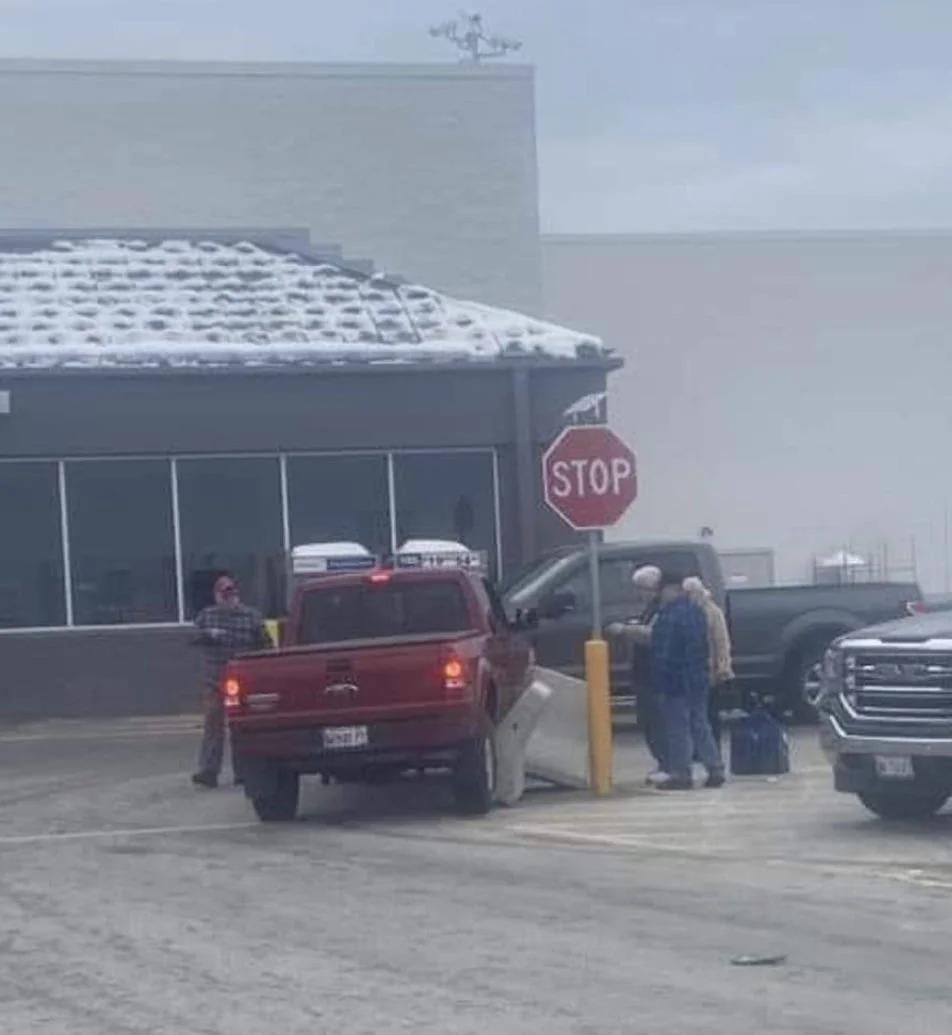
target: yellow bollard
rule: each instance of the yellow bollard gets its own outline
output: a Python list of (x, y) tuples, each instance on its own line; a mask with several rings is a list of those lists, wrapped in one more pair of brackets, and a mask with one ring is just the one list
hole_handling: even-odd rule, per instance
[(588, 691), (588, 710), (590, 765), (590, 783), (595, 794), (602, 796), (611, 794), (613, 779), (613, 759), (609, 650), (607, 642), (601, 638), (586, 641), (585, 650), (586, 676)]
[(280, 646), (279, 620), (275, 619), (265, 619), (265, 625), (274, 647)]

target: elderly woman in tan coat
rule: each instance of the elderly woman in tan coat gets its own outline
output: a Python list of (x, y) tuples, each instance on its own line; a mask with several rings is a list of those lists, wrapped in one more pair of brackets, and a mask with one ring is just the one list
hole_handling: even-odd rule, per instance
[(732, 650), (728, 624), (724, 613), (700, 578), (690, 577), (684, 580), (683, 587), (688, 596), (701, 607), (707, 620), (709, 647), (709, 665), (711, 684), (709, 711), (710, 724), (716, 740), (720, 743), (721, 735), (720, 710), (721, 691), (735, 678), (732, 662)]

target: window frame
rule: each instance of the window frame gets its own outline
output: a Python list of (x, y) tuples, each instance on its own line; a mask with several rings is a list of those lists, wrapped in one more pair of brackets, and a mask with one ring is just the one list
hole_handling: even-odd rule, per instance
[[(181, 616), (178, 612), (178, 590), (179, 584), (177, 560), (175, 503), (172, 479), (172, 465), (170, 457), (158, 455), (122, 456), (65, 458), (59, 461), (60, 469), (60, 487), (64, 541), (67, 547), (70, 566), (69, 585), (68, 610), (72, 624), (58, 628), (90, 630), (174, 627), (181, 624)], [(70, 480), (66, 470), (67, 465), (93, 464), (101, 466), (112, 463), (121, 464), (148, 464), (165, 470), (169, 523), (168, 529), (170, 540), (173, 579), (170, 611), (176, 614), (176, 618), (146, 621), (89, 623), (74, 621), (77, 607), (74, 590), (76, 573), (74, 560), (76, 541), (72, 535), (70, 523)]]
[[(275, 490), (271, 504), (277, 503), (276, 522), (278, 549), (286, 555), (285, 536), (284, 503), (281, 454), (242, 455), (236, 454), (223, 454), (215, 456), (177, 456), (172, 458), (175, 513), (174, 520), (177, 535), (176, 548), (176, 562), (180, 567), (179, 596), (179, 619), (186, 624), (191, 623), (201, 608), (193, 607), (188, 585), (195, 570), (194, 566), (186, 570), (186, 560), (192, 556), (195, 550), (186, 549), (195, 545), (187, 542), (188, 524), (182, 509), (183, 485), (179, 476), (192, 465), (214, 465), (221, 462), (252, 463), (257, 461), (269, 464), (275, 477), (274, 485), (268, 488)], [(268, 610), (255, 601), (253, 592), (248, 591), (249, 601), (263, 611)], [(234, 573), (244, 585), (239, 568), (235, 565)], [(226, 562), (219, 570), (231, 569), (232, 565)], [(270, 551), (262, 551), (261, 556), (274, 556)], [(281, 595), (286, 595), (286, 585), (279, 590)], [(286, 570), (278, 576), (286, 578)], [(186, 507), (190, 505), (186, 495)]]
[(289, 452), (280, 455), (282, 474), (282, 503), (284, 520), (285, 552), (289, 551), (293, 544), (293, 528), (294, 480), (290, 469), (296, 460), (347, 459), (383, 460), (383, 473), (387, 496), (385, 508), (387, 518), (388, 534), (387, 550), (391, 553), (395, 553), (398, 547), (396, 540), (396, 514), (394, 498), (394, 474), (393, 453), (368, 450), (321, 452)]
[[(491, 517), (495, 539), (494, 551), (497, 571), (502, 574), (504, 558), (499, 453), (494, 446), (448, 446), (381, 449), (358, 448), (351, 450), (302, 449), (223, 452), (197, 451), (193, 453), (107, 453), (92, 455), (0, 456), (0, 464), (51, 463), (56, 465), (59, 500), (60, 551), (63, 567), (63, 592), (65, 607), (65, 624), (49, 626), (14, 626), (0, 629), (0, 636), (61, 631), (102, 631), (140, 629), (166, 629), (188, 626), (182, 547), (180, 502), (178, 498), (177, 464), (187, 460), (257, 459), (277, 459), (279, 465), (281, 526), (285, 553), (291, 549), (290, 517), (287, 468), (289, 460), (296, 457), (347, 457), (370, 456), (386, 458), (391, 550), (397, 550), (397, 504), (395, 486), (395, 461), (402, 456), (437, 454), (483, 454), (491, 459), (492, 510)], [(73, 554), (69, 518), (69, 507), (66, 464), (90, 462), (148, 461), (163, 461), (167, 467), (171, 497), (176, 616), (175, 620), (116, 624), (87, 625), (76, 621), (73, 603)]]
[(50, 508), (43, 520), (51, 520), (52, 538), (48, 558), (60, 568), (55, 574), (58, 584), (59, 610), (63, 620), (41, 626), (19, 625), (0, 626), (0, 632), (16, 632), (26, 628), (36, 628), (59, 630), (68, 628), (71, 614), (71, 594), (69, 585), (68, 550), (63, 538), (63, 511), (64, 505), (62, 475), (62, 464), (53, 460), (25, 457), (9, 459), (8, 464), (0, 465), (0, 472), (6, 467), (14, 470), (18, 468), (47, 468), (55, 495), (49, 499)]

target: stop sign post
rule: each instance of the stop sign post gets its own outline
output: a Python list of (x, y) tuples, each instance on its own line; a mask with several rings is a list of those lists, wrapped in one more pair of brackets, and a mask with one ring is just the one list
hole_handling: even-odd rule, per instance
[(637, 497), (637, 468), (634, 452), (607, 426), (570, 426), (563, 430), (543, 455), (543, 484), (546, 503), (575, 530), (589, 532), (589, 558), (593, 607), (593, 631), (585, 649), (588, 702), (591, 782), (597, 794), (608, 794), (612, 784), (612, 746), (608, 644), (603, 640), (599, 561), (599, 532), (617, 523)]

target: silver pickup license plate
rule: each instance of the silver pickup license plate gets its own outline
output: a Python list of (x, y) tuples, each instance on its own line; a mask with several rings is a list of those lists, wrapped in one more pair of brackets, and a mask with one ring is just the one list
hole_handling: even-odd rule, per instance
[(875, 764), (877, 776), (884, 779), (897, 780), (912, 780), (915, 776), (912, 759), (907, 756), (891, 756), (875, 755)]
[(323, 745), (326, 750), (353, 749), (367, 746), (369, 742), (367, 726), (349, 726), (347, 727), (327, 728), (323, 730)]

